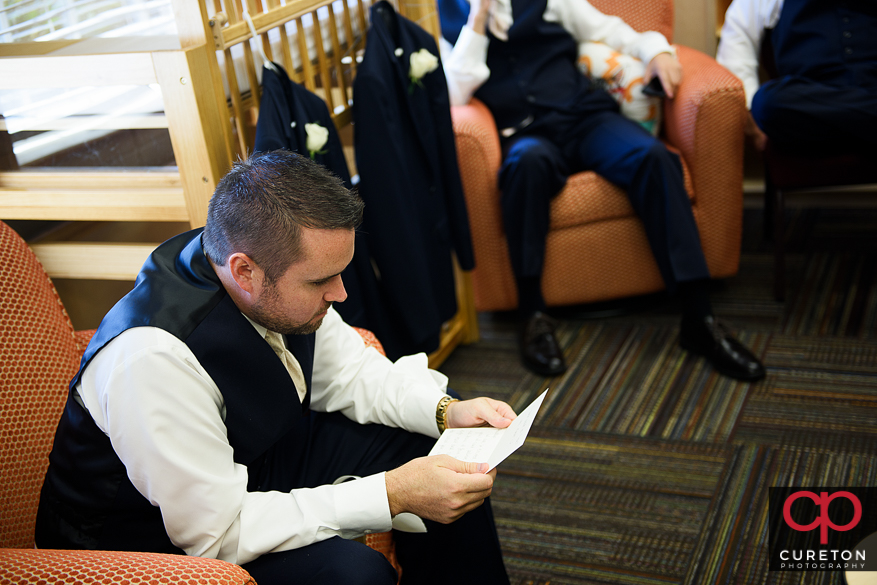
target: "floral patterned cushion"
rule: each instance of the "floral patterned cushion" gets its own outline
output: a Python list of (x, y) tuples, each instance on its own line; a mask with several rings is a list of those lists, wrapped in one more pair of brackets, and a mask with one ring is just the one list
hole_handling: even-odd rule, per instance
[(603, 43), (595, 42), (586, 42), (579, 45), (578, 65), (581, 71), (609, 93), (617, 101), (624, 116), (639, 123), (655, 136), (659, 131), (661, 112), (661, 99), (643, 94), (645, 66), (638, 58), (623, 54)]

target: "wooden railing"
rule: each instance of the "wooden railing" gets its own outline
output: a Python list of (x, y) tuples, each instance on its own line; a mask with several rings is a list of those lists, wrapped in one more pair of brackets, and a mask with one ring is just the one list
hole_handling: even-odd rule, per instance
[[(364, 46), (371, 0), (295, 0), (282, 5), (278, 0), (173, 0), (179, 40), (173, 48), (157, 47), (159, 39), (146, 37), (132, 50), (130, 39), (96, 39), (42, 43), (0, 43), (0, 90), (31, 88), (59, 88), (157, 85), (161, 90), (165, 112), (42, 121), (27, 130), (57, 130), (92, 122), (102, 129), (167, 128), (177, 168), (110, 171), (105, 169), (53, 171), (49, 169), (0, 172), (0, 219), (136, 222), (186, 222), (192, 227), (203, 226), (211, 193), (234, 159), (251, 151), (260, 101), (258, 77), (263, 61), (261, 55), (282, 65), (293, 79), (324, 98), (339, 130), (344, 131), (351, 122), (352, 84)], [(51, 276), (65, 278), (133, 280), (147, 255), (160, 242), (130, 243), (52, 241), (32, 245)], [(467, 275), (458, 271), (460, 312), (443, 329), (441, 348), (430, 358), (433, 364), (440, 363), (457, 343), (477, 340), (477, 325)], [(439, 23), (433, 4), (412, 0), (397, 0), (398, 11), (437, 36)]]

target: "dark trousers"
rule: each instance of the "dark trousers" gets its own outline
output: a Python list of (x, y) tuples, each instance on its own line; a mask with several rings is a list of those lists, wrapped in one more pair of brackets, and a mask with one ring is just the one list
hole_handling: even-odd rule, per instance
[[(436, 440), (424, 436), (380, 425), (360, 425), (338, 413), (328, 414), (312, 412), (304, 423), (294, 430), (270, 452), (258, 478), (251, 478), (261, 489), (284, 490), (328, 484), (345, 475), (365, 476), (389, 470), (428, 453)], [(446, 525), (425, 521), (428, 530), (426, 534), (394, 532), (397, 556), (402, 569), (402, 583), (447, 583), (449, 579), (455, 583), (508, 583), (489, 500), (456, 522)], [(396, 572), (382, 554), (358, 542), (336, 537), (298, 549), (267, 554), (243, 566), (260, 585), (291, 584), (394, 584), (397, 579)]]
[(838, 87), (795, 76), (785, 76), (768, 81), (762, 85), (753, 97), (751, 112), (756, 123), (768, 136), (772, 142), (784, 150), (796, 152), (834, 154), (877, 150), (877, 91), (853, 86)]
[(668, 151), (661, 142), (635, 123), (613, 110), (606, 110), (551, 126), (535, 126), (504, 141), (503, 148), (505, 155), (499, 174), (502, 214), (514, 273), (518, 279), (541, 276), (549, 224), (550, 201), (564, 186), (568, 175), (585, 170), (592, 170), (625, 190), (634, 209), (643, 223), (650, 246), (668, 290), (673, 291), (678, 283), (708, 279), (709, 274), (684, 182), (682, 167), (678, 156)]

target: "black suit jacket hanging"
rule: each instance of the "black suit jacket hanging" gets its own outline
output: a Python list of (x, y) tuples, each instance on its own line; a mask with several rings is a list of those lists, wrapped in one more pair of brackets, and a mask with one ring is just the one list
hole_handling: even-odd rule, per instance
[(433, 38), (416, 24), (398, 15), (389, 3), (382, 0), (372, 7), (365, 54), (354, 82), (354, 133), (356, 160), (360, 178), (359, 191), (366, 203), (364, 230), (368, 235), (369, 248), (394, 315), (393, 348), (387, 348), (389, 355), (398, 349), (405, 353), (437, 350), (441, 325), (456, 313), (456, 298), (451, 256), (454, 251), (462, 268), (468, 270), (475, 267), (467, 213), (459, 174), (446, 81), (441, 67), (423, 76), (416, 85), (409, 77), (410, 55), (424, 48), (437, 57), (438, 49)]
[[(318, 123), (328, 130), (328, 138), (325, 146), (312, 158), (343, 180), (347, 187), (351, 189), (351, 179), (341, 142), (325, 101), (301, 85), (292, 81), (281, 66), (275, 63), (276, 72), (264, 67), (262, 73), (262, 97), (257, 125), (254, 150), (260, 153), (284, 148), (309, 157), (305, 124)], [(368, 243), (363, 233), (357, 231), (354, 257), (351, 263), (341, 274), (348, 296), (347, 301), (335, 305), (336, 309), (348, 324), (369, 329), (379, 335), (379, 324), (388, 320), (368, 250)]]

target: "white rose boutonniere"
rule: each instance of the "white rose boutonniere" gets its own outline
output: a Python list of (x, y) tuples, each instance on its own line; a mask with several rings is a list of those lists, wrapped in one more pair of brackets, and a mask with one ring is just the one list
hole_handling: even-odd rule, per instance
[(328, 129), (315, 122), (315, 123), (305, 123), (305, 129), (307, 137), (306, 142), (306, 147), (309, 153), (310, 158), (314, 159), (316, 154), (325, 154), (326, 150), (322, 150), (327, 142), (329, 134)]
[(409, 77), (411, 81), (409, 88), (409, 93), (413, 93), (415, 85), (422, 87), (421, 77), (437, 69), (439, 62), (437, 57), (425, 49), (421, 49), (415, 52), (410, 55), (410, 62)]

